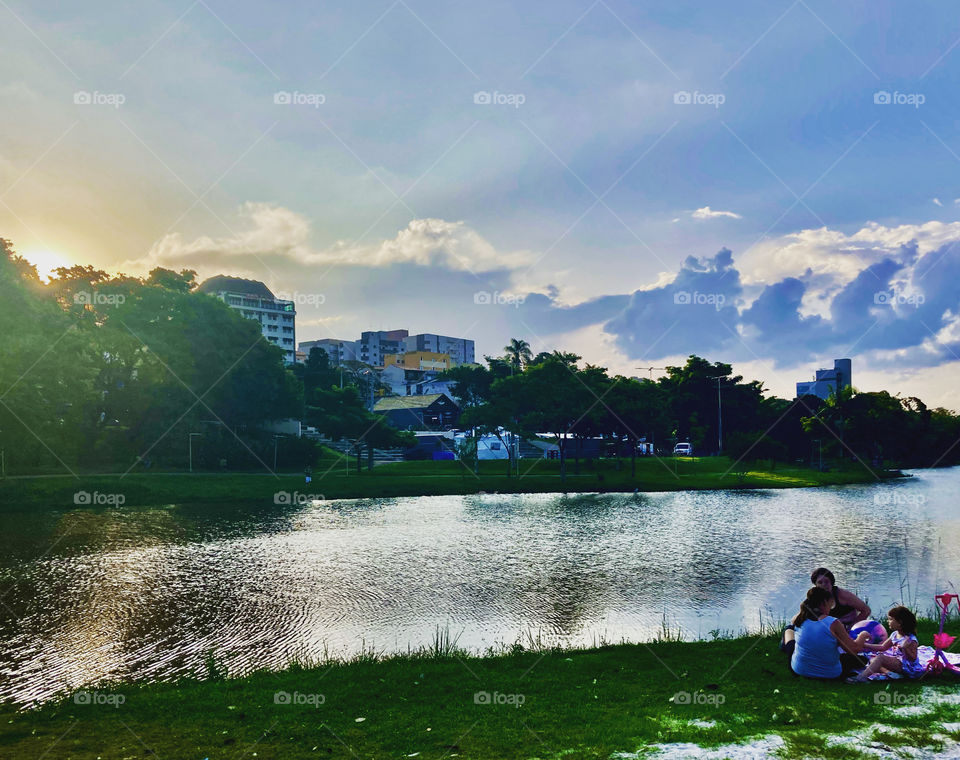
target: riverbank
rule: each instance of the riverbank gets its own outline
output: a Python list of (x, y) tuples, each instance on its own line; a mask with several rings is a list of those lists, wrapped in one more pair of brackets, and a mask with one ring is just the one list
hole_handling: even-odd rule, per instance
[[(213, 661), (207, 666), (210, 679), (168, 684), (104, 686), (37, 709), (21, 711), (0, 705), (0, 756), (88, 759), (137, 757), (202, 758), (439, 758), (632, 758), (656, 745), (695, 744), (686, 756), (696, 756), (700, 747), (724, 747), (724, 756), (737, 754), (736, 744), (778, 750), (780, 757), (856, 758), (889, 756), (902, 747), (928, 747), (935, 751), (960, 740), (960, 708), (955, 683), (894, 682), (852, 685), (808, 681), (791, 676), (774, 634), (692, 643), (661, 641), (645, 645), (620, 645), (573, 651), (512, 649), (492, 657), (467, 656), (440, 635), (434, 648), (416, 655), (380, 660), (372, 653), (350, 662), (257, 673), (236, 679), (224, 678)], [(929, 621), (920, 628), (921, 641), (929, 641), (935, 629)]]
[(321, 499), (470, 494), (482, 492), (516, 493), (669, 491), (741, 488), (788, 488), (877, 482), (900, 474), (866, 467), (858, 463), (825, 472), (802, 467), (777, 466), (772, 468), (737, 464), (725, 457), (665, 459), (647, 458), (637, 460), (635, 477), (631, 473), (630, 462), (601, 461), (580, 463), (579, 472), (571, 460), (565, 483), (561, 481), (558, 461), (520, 460), (520, 475), (506, 476), (504, 461), (481, 461), (478, 474), (454, 461), (388, 463), (360, 473), (348, 470), (349, 460), (331, 458), (315, 468), (312, 483), (306, 484), (303, 474), (213, 473), (157, 473), (52, 475), (29, 477), (8, 477), (0, 482), (0, 511), (123, 505), (129, 506), (214, 502), (283, 503), (307, 497)]

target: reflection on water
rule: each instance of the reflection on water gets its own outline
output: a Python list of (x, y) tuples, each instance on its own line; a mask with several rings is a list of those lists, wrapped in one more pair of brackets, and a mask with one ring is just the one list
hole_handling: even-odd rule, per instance
[(534, 636), (547, 643), (590, 644), (600, 640), (648, 640), (666, 623), (694, 638), (714, 629), (736, 630), (792, 615), (815, 565), (831, 566), (841, 585), (862, 594), (879, 613), (899, 599), (927, 611), (933, 591), (960, 577), (960, 524), (955, 506), (960, 469), (923, 472), (903, 482), (824, 489), (664, 494), (461, 496), (337, 501), (302, 507), (175, 506), (4, 515), (0, 543), (0, 698), (26, 704), (106, 679), (162, 679), (203, 674), (209, 653), (232, 674), (330, 655), (350, 655), (365, 646), (393, 652), (429, 643), (439, 625), (473, 651)]

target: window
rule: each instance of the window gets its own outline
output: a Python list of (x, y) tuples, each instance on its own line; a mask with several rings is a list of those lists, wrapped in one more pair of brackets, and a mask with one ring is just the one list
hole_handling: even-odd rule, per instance
[(489, 444), (489, 448), (493, 451), (497, 451), (501, 450), (501, 444), (498, 442), (494, 442)]

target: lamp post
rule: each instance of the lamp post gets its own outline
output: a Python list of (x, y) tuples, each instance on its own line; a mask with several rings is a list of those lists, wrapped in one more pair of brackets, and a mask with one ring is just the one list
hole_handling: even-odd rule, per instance
[(274, 457), (273, 468), (275, 474), (277, 469), (278, 449), (278, 440), (285, 436), (275, 434), (273, 437), (274, 441)]
[(192, 440), (194, 436), (201, 436), (203, 433), (193, 432), (188, 433), (189, 465), (189, 472), (193, 474), (192, 459)]
[(368, 379), (370, 402), (369, 400), (370, 407), (370, 411), (373, 411), (374, 403), (374, 372), (370, 369), (366, 369), (359, 374), (368, 375)]
[(718, 456), (722, 451), (722, 414), (721, 391), (721, 381), (725, 376), (713, 376), (709, 379), (717, 379), (718, 405)]

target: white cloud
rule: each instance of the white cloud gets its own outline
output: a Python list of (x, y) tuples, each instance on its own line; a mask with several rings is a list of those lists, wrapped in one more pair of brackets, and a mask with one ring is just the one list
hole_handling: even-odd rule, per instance
[(960, 240), (960, 222), (947, 223), (932, 221), (921, 224), (889, 227), (871, 221), (852, 235), (827, 228), (801, 230), (772, 240), (765, 241), (736, 256), (743, 283), (747, 289), (779, 281), (786, 277), (796, 277), (804, 280), (808, 287), (804, 297), (802, 313), (806, 316), (812, 314), (828, 315), (832, 295), (852, 280), (867, 267), (888, 258), (903, 262), (912, 253), (905, 247), (915, 242), (920, 258), (950, 242)]
[(935, 197), (932, 200), (935, 205), (942, 207), (943, 205), (939, 198)]
[(714, 210), (707, 205), (692, 212), (691, 216), (695, 219), (699, 220), (703, 220), (721, 217), (727, 217), (737, 219), (742, 219), (742, 216), (732, 211)]
[(293, 265), (381, 267), (404, 263), (427, 267), (436, 266), (454, 271), (485, 272), (516, 269), (532, 263), (536, 259), (531, 251), (499, 251), (478, 233), (463, 222), (429, 218), (412, 220), (392, 238), (361, 244), (346, 240), (320, 251), (310, 245), (311, 225), (306, 217), (289, 209), (269, 204), (248, 202), (241, 207), (239, 230), (232, 235), (220, 238), (204, 236), (186, 242), (180, 233), (169, 233), (154, 244), (146, 258), (124, 262), (120, 267), (125, 271), (146, 271), (156, 266), (197, 269), (202, 275), (227, 270), (234, 273), (280, 269)]

